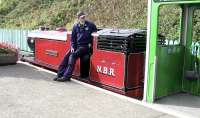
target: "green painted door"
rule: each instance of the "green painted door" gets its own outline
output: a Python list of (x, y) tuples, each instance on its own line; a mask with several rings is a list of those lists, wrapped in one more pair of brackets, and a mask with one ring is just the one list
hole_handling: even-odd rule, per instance
[[(163, 45), (158, 45), (157, 48), (156, 52), (157, 58), (156, 63), (156, 67), (155, 88), (155, 99), (170, 95), (176, 93), (180, 92), (182, 89), (182, 78), (183, 74), (184, 56), (184, 47), (182, 43), (181, 34), (181, 29), (180, 31), (182, 15), (182, 10), (181, 6), (173, 5), (164, 5), (159, 8), (159, 15), (158, 30), (158, 34), (160, 34), (165, 37), (165, 44)], [(169, 10), (168, 14), (163, 14), (163, 12), (167, 12), (165, 11)]]

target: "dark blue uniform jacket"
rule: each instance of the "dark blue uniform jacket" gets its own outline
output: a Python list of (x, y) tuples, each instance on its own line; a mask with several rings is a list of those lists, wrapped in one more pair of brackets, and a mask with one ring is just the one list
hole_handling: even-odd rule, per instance
[(75, 49), (80, 46), (88, 46), (89, 43), (92, 43), (92, 35), (91, 35), (92, 33), (97, 31), (97, 29), (95, 25), (96, 24), (91, 23), (93, 22), (85, 21), (85, 23), (86, 24), (82, 25), (78, 23), (73, 26), (72, 32), (71, 43), (71, 47), (73, 47)]

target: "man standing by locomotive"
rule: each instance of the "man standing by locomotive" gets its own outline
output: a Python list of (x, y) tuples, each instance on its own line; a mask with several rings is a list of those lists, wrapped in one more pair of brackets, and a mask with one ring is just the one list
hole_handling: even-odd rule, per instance
[(70, 52), (67, 53), (64, 58), (60, 65), (58, 70), (57, 77), (53, 79), (56, 81), (60, 81), (62, 82), (66, 81), (70, 81), (74, 68), (76, 61), (76, 60), (82, 56), (86, 55), (90, 53), (90, 49), (92, 45), (92, 39), (93, 39), (91, 34), (97, 31), (96, 25), (89, 21), (88, 21), (85, 19), (86, 15), (83, 11), (77, 13), (78, 23), (77, 23), (73, 26), (71, 40), (71, 47)]

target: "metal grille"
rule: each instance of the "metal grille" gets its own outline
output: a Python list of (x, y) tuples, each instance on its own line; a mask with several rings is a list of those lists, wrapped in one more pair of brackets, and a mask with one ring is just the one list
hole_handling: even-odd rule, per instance
[(127, 37), (115, 36), (99, 36), (98, 39), (97, 44), (97, 48), (100, 50), (105, 50), (117, 52), (129, 53), (136, 52), (141, 52), (145, 51), (146, 47), (146, 36), (143, 34), (133, 34), (135, 35), (131, 35)]

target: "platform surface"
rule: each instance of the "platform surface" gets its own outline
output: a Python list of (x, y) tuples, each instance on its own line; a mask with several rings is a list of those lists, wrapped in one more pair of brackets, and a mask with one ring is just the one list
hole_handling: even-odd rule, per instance
[(131, 102), (106, 93), (83, 85), (73, 80), (70, 82), (57, 82), (52, 80), (55, 76), (55, 74), (50, 73), (36, 67), (25, 64), (20, 62), (15, 65), (4, 66), (0, 66), (0, 118), (176, 118), (174, 116), (148, 108), (139, 104), (135, 104)]
[(155, 104), (156, 104), (161, 107), (168, 109), (172, 109), (184, 114), (189, 115), (194, 118), (200, 118), (200, 97), (198, 96), (194, 96), (190, 94), (184, 93), (178, 93), (180, 94), (171, 95), (163, 98), (159, 100), (157, 100)]

